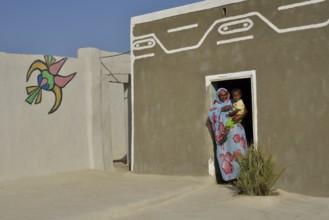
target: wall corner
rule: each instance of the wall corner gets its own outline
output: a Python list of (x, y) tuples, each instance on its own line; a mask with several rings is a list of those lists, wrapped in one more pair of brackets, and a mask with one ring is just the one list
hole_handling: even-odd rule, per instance
[(82, 60), (84, 64), (86, 77), (86, 89), (87, 87), (86, 96), (87, 120), (88, 138), (89, 157), (90, 165), (90, 169), (96, 169), (105, 170), (104, 165), (102, 137), (102, 114), (101, 91), (101, 73), (100, 54), (100, 50), (96, 48), (80, 48), (78, 51), (78, 58)]

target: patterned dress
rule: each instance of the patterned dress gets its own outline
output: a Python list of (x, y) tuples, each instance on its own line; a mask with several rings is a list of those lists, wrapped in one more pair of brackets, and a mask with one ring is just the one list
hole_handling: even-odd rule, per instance
[[(235, 124), (233, 128), (230, 129), (225, 142), (225, 125), (229, 118), (225, 116), (231, 111), (223, 112), (222, 113), (221, 108), (228, 105), (232, 106), (229, 94), (227, 90), (223, 88), (221, 88), (217, 91), (215, 103), (208, 113), (215, 139), (216, 145), (216, 155), (223, 180), (228, 181), (237, 178), (239, 174), (239, 166), (237, 162), (237, 156), (241, 155), (245, 155), (247, 147), (247, 143), (246, 138), (245, 131), (243, 127), (240, 123)], [(228, 95), (227, 101), (221, 101), (218, 97), (219, 92), (223, 90), (226, 91)]]

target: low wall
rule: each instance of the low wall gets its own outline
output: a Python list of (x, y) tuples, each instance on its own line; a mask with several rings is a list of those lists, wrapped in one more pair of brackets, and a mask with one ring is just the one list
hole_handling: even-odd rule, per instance
[[(106, 99), (109, 94), (102, 94), (102, 79), (100, 57), (100, 50), (93, 48), (84, 48), (78, 50), (78, 58), (48, 57), (41, 55), (27, 55), (0, 53), (0, 151), (0, 181), (8, 180), (25, 176), (89, 169), (111, 170), (113, 166), (111, 146), (104, 146), (102, 128), (109, 125), (102, 124), (102, 97)], [(37, 94), (42, 93), (41, 100)], [(32, 71), (28, 74), (30, 66)], [(42, 85), (45, 89), (39, 89)]]

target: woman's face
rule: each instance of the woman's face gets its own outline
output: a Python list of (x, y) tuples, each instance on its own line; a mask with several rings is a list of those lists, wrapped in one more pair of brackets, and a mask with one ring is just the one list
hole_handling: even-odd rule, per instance
[(228, 98), (228, 94), (225, 90), (221, 90), (219, 93), (218, 98), (219, 96), (219, 99), (223, 102), (227, 100)]

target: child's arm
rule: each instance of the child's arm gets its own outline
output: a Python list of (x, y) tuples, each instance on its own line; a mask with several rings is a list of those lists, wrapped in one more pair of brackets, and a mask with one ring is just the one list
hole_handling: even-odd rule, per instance
[(246, 116), (248, 112), (247, 108), (245, 108), (243, 114), (242, 114), (235, 118), (233, 118), (231, 119), (235, 122), (237, 122), (242, 119), (246, 117), (244, 116)]

